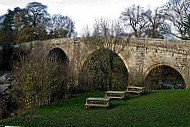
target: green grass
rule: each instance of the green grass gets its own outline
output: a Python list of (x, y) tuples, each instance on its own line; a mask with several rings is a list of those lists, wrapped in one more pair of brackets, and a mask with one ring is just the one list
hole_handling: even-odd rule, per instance
[(65, 126), (69, 127), (74, 126), (84, 127), (82, 126), (91, 127), (102, 127), (106, 126), (119, 127), (132, 127), (136, 126), (143, 127), (186, 127), (190, 126), (190, 89), (185, 90), (176, 90), (154, 91), (150, 92), (145, 95), (129, 95), (127, 100), (117, 100), (111, 101), (112, 107), (108, 109), (100, 108), (92, 108), (84, 110), (85, 99), (88, 97), (100, 96), (104, 96), (104, 93), (99, 92), (86, 94), (74, 97), (63, 102), (60, 101), (39, 109), (34, 109), (23, 111), (22, 115), (14, 117), (1, 121), (0, 120), (0, 125), (29, 126)]

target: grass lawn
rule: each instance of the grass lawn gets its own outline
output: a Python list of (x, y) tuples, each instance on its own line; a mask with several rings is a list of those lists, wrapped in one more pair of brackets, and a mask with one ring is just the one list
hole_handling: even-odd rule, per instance
[(104, 96), (104, 93), (99, 92), (93, 93), (84, 94), (64, 101), (60, 101), (39, 109), (34, 109), (23, 111), (22, 115), (14, 117), (1, 121), (0, 120), (0, 125), (28, 126), (64, 126), (69, 127), (73, 126), (86, 127), (102, 127), (106, 126), (119, 127), (132, 127), (136, 126), (143, 127), (178, 127), (190, 127), (190, 89), (185, 90), (176, 90), (154, 91), (150, 92), (146, 95), (129, 95), (127, 100), (117, 100), (111, 101), (112, 107), (108, 109), (100, 108), (92, 108), (84, 110), (85, 99), (88, 97), (95, 97)]

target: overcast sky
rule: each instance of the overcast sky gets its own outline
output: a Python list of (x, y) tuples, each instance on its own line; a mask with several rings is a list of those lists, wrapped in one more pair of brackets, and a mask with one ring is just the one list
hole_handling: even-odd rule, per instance
[[(48, 6), (48, 12), (51, 14), (58, 14), (66, 15), (72, 18), (72, 19), (75, 23), (76, 30), (79, 34), (82, 33), (83, 28), (88, 25), (90, 27), (94, 26), (93, 25), (94, 20), (98, 18), (105, 17), (103, 18), (115, 19), (119, 18), (120, 15), (123, 10), (128, 7), (134, 4), (143, 6), (143, 7), (147, 8), (151, 8), (153, 9), (166, 3), (169, 0), (35, 0), (35, 2), (40, 2)], [(34, 2), (34, 0), (0, 0), (0, 15), (2, 15), (6, 13), (8, 8), (9, 9), (13, 9), (16, 7), (25, 8), (28, 2)]]

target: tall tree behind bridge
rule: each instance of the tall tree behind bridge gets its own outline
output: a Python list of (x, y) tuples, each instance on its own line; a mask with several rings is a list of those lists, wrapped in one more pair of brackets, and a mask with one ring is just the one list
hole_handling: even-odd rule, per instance
[(44, 5), (40, 3), (34, 2), (33, 3), (29, 3), (26, 8), (21, 9), (18, 7), (14, 8), (14, 10), (13, 11), (9, 10), (7, 14), (6, 13), (5, 18), (3, 22), (3, 27), (2, 27), (4, 31), (9, 32), (14, 39), (14, 42), (17, 43), (30, 41), (37, 40), (42, 40), (47, 38), (43, 36), (46, 34), (47, 36), (46, 27), (49, 19), (49, 15), (47, 12), (47, 6)]
[(52, 38), (56, 38), (69, 37), (74, 36), (75, 33), (74, 28), (75, 30), (74, 23), (68, 16), (63, 16), (59, 14), (56, 14), (52, 16), (50, 22), (50, 36), (54, 37)]
[(167, 33), (168, 34), (172, 33), (171, 32), (171, 27), (166, 21), (166, 19), (161, 12), (162, 12), (161, 8), (156, 8), (154, 11), (150, 9), (146, 10), (146, 12), (142, 15), (145, 16), (148, 20), (148, 24), (146, 29), (145, 27), (145, 35), (151, 38), (163, 38), (163, 35)]
[(174, 0), (172, 1), (171, 1), (166, 4), (162, 7), (164, 16), (166, 16), (167, 20), (171, 22), (174, 27), (174, 32), (172, 32), (173, 35), (179, 38), (184, 39), (190, 39), (190, 36), (188, 34), (188, 27), (185, 25), (188, 20), (188, 16), (190, 13), (190, 0)]
[(132, 33), (136, 36), (134, 37), (142, 37), (145, 32), (146, 29), (148, 25), (148, 20), (144, 15), (145, 11), (144, 11), (143, 7), (139, 6), (136, 6), (134, 5), (130, 7), (125, 9), (126, 10), (122, 12), (120, 17), (121, 21), (122, 19), (124, 23), (126, 28), (128, 29), (132, 29)]
[[(48, 22), (50, 19), (50, 17), (47, 11), (47, 6), (42, 4), (43, 3), (33, 2), (31, 3), (29, 3), (26, 7), (26, 12), (25, 16), (30, 18), (29, 19), (28, 22), (29, 22), (29, 26), (26, 26), (25, 29), (29, 28), (29, 31), (31, 31), (33, 32), (29, 34), (33, 34), (34, 41), (35, 40), (43, 40), (45, 38), (43, 34), (46, 33), (47, 26)], [(27, 30), (23, 30), (26, 31), (27, 31)]]
[(51, 38), (68, 37), (74, 36), (75, 34), (74, 28), (74, 23), (69, 17), (65, 16), (58, 15), (50, 16), (47, 11), (47, 6), (37, 2), (31, 2), (33, 3), (29, 3), (26, 7), (22, 9), (18, 7), (13, 10), (14, 11), (10, 10), (8, 12), (5, 16), (5, 18), (3, 22), (2, 27), (5, 31), (10, 31), (10, 33), (13, 37), (14, 39), (14, 43), (19, 43), (32, 41), (37, 40), (43, 40)]
[[(52, 32), (48, 31), (50, 25), (51, 20), (50, 16), (47, 11), (47, 6), (37, 2), (31, 2), (33, 3), (29, 3), (26, 7), (21, 9), (22, 8), (17, 7), (12, 10), (8, 10), (8, 12), (4, 15), (0, 17), (0, 45), (1, 45), (5, 46), (7, 50), (9, 49), (9, 48), (7, 48), (13, 44), (16, 44), (28, 42), (36, 40), (42, 40), (49, 39), (50, 33)], [(64, 36), (57, 36), (60, 37), (71, 37), (71, 35), (75, 34), (74, 29), (74, 24), (72, 20), (68, 17), (66, 16), (61, 16), (64, 17), (64, 27), (67, 31)], [(3, 58), (8, 58), (9, 60), (2, 60), (5, 61), (10, 61), (9, 57), (3, 56)], [(2, 68), (6, 68), (2, 65), (1, 66)], [(12, 51), (11, 46), (10, 49), (10, 51)], [(6, 54), (8, 51), (6, 51), (4, 54)], [(59, 32), (55, 31), (53, 32), (55, 32)], [(3, 65), (8, 65), (6, 64), (5, 64)]]
[[(154, 11), (150, 9), (146, 9), (146, 11), (143, 7), (134, 5), (130, 7), (125, 9), (121, 14), (120, 18), (123, 22), (125, 25), (126, 31), (130, 34), (134, 35), (136, 37), (144, 37), (159, 38), (163, 38), (163, 34), (167, 33), (171, 33), (171, 29), (169, 24), (166, 21), (166, 19), (162, 13), (162, 9), (160, 8), (155, 9)], [(132, 31), (129, 31), (130, 30)]]
[(96, 35), (101, 36), (121, 36), (125, 35), (124, 28), (123, 30), (123, 25), (120, 20), (110, 20), (103, 18), (99, 18), (101, 19), (96, 19), (93, 26), (94, 26), (93, 32), (93, 36), (98, 36)]
[(32, 27), (36, 27), (40, 25), (44, 25), (42, 24), (47, 21), (49, 16), (48, 12), (47, 11), (47, 6), (42, 4), (43, 3), (33, 2), (31, 3), (29, 3), (26, 8), (27, 12), (27, 14), (30, 18), (30, 24)]

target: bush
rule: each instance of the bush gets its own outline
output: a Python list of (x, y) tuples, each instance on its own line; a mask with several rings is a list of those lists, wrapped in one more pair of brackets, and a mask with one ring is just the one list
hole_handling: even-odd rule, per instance
[(53, 100), (57, 99), (64, 98), (67, 88), (69, 80), (68, 81), (69, 72), (69, 68), (58, 62), (53, 62), (46, 57), (45, 48), (44, 48), (40, 46), (37, 49), (37, 47), (25, 58), (20, 58), (20, 62), (17, 63), (14, 67), (14, 73), (16, 80), (17, 84), (13, 86), (15, 87), (15, 93), (16, 95), (19, 99), (20, 106), (23, 108), (29, 108), (40, 107), (48, 104)]
[(144, 76), (141, 71), (134, 71), (132, 70), (130, 75), (130, 79), (128, 83), (129, 86), (137, 86), (141, 87), (144, 86)]
[(119, 56), (113, 52), (107, 49), (100, 49), (96, 51), (86, 60), (86, 61), (83, 66), (79, 76), (79, 87), (85, 91), (97, 91), (116, 90), (125, 90), (127, 86), (128, 78), (128, 72), (125, 66), (125, 65)]
[(18, 108), (18, 105), (16, 97), (13, 95), (12, 96), (12, 92), (11, 94), (12, 90), (10, 87), (8, 91), (7, 89), (6, 92), (2, 94), (0, 94), (0, 120), (8, 117), (12, 114), (14, 114)]

